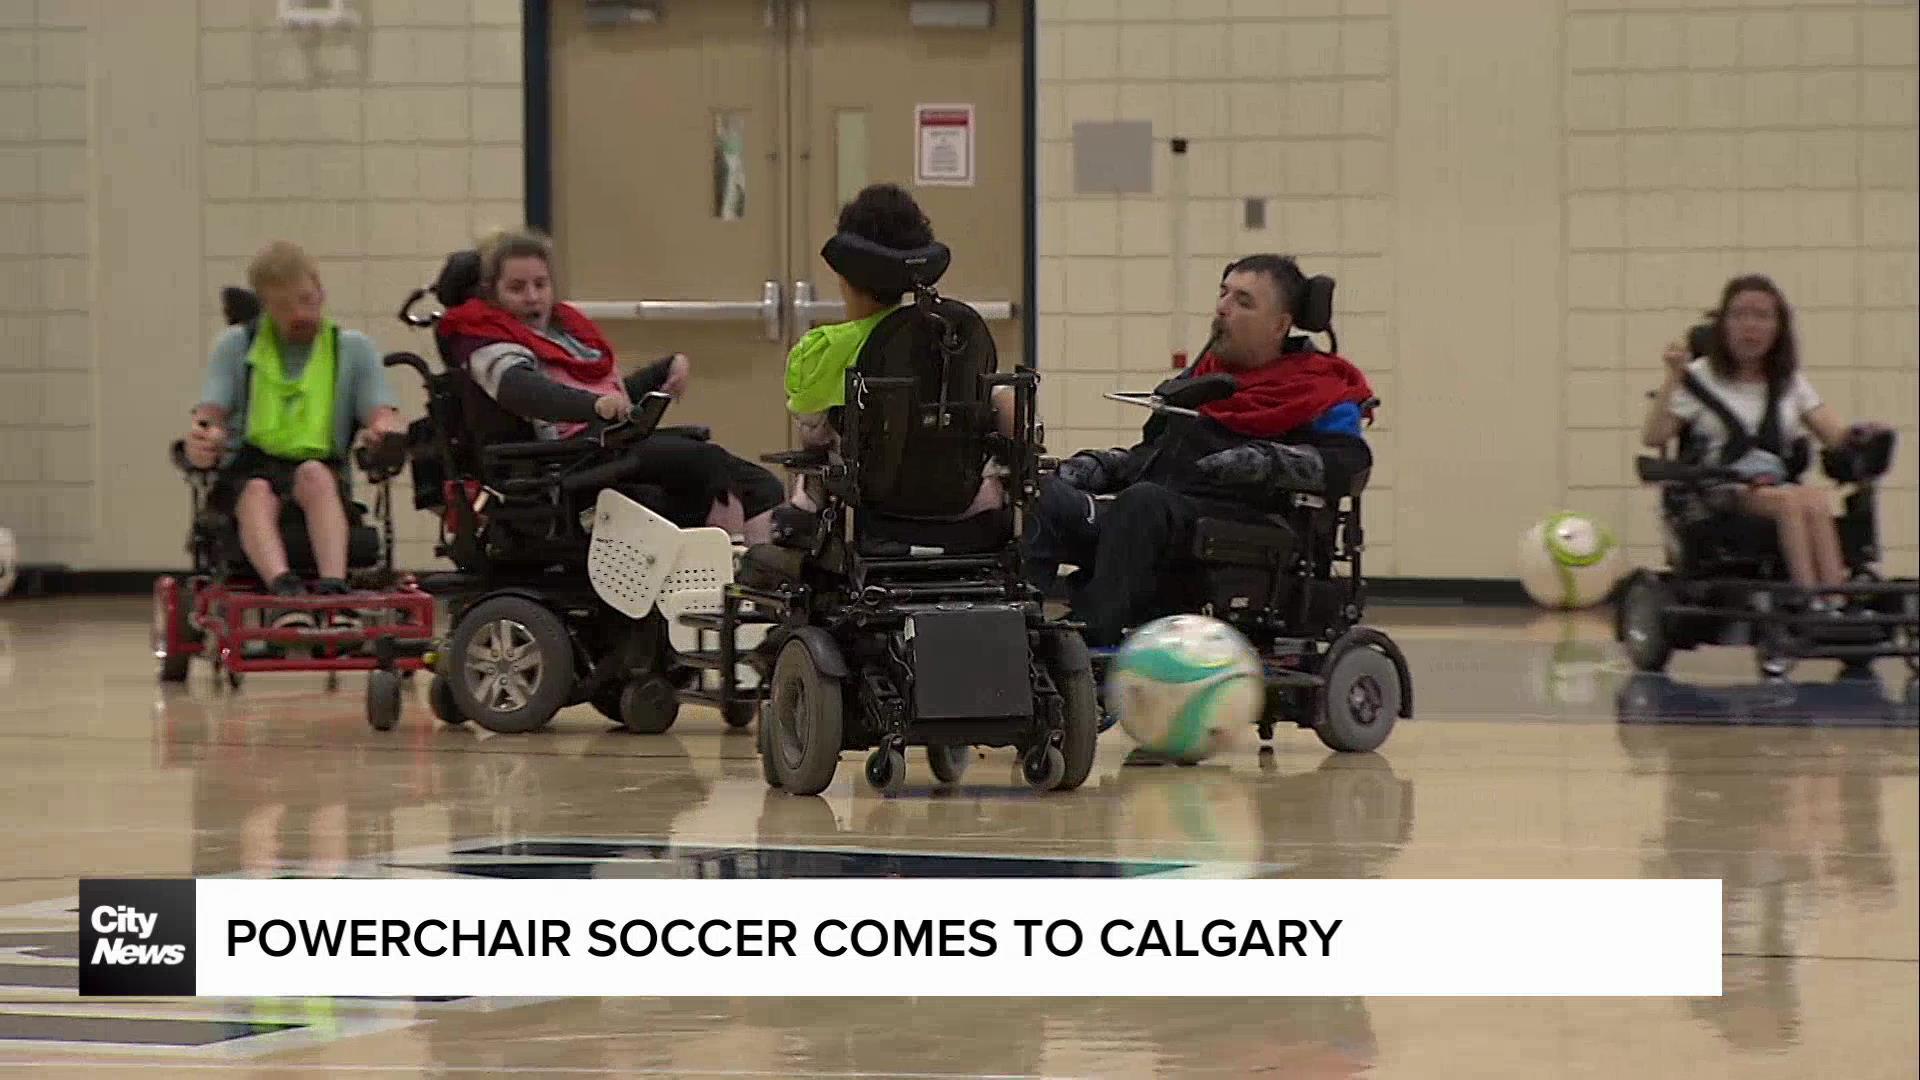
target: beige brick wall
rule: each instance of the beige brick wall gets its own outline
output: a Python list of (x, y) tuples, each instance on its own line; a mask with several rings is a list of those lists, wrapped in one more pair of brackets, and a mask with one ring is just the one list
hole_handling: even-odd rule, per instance
[(0, 4), (0, 524), (15, 530), (25, 559), (42, 558), (50, 546), (91, 536), (94, 463), (92, 400), (93, 358), (89, 345), (90, 285), (88, 138), (88, 37), (84, 16), (69, 5), (12, 0)]
[[(219, 327), (218, 289), (243, 282), (246, 259), (270, 238), (292, 238), (320, 258), (333, 316), (372, 335), (383, 349), (431, 347), (393, 317), (407, 290), (431, 277), (442, 257), (490, 226), (518, 223), (522, 218), (520, 4), (512, 0), (359, 0), (360, 28), (315, 35), (278, 27), (273, 0), (38, 0), (0, 0), (0, 520), (19, 534), (26, 558), (87, 567), (161, 567), (176, 564), (186, 524), (184, 487), (162, 458), (165, 444), (182, 430)], [(402, 562), (429, 564), (432, 522), (403, 502), (398, 518)], [(408, 412), (418, 415), (420, 394), (410, 375), (393, 377)]]
[(1715, 300), (1727, 277), (1746, 272), (1771, 273), (1794, 302), (1806, 375), (1843, 417), (1877, 417), (1902, 429), (1899, 464), (1886, 486), (1881, 512), (1888, 567), (1912, 574), (1916, 561), (1915, 457), (1920, 451), (1917, 423), (1916, 282), (1916, 26), (1913, 6), (1873, 2), (1773, 4), (1700, 12), (1679, 4), (1632, 5), (1579, 0), (1568, 16), (1566, 57), (1566, 500), (1620, 522), (1636, 561), (1658, 562), (1660, 541), (1654, 497), (1633, 483), (1631, 464), (1647, 390), (1658, 383), (1661, 347)]
[[(1915, 569), (1916, 230), (1914, 9), (1887, 3), (1470, 0), (1041, 0), (1040, 363), (1047, 374), (1044, 408), (1055, 450), (1132, 442), (1139, 417), (1098, 397), (1116, 386), (1144, 388), (1168, 372), (1171, 351), (1199, 347), (1222, 260), (1252, 250), (1287, 250), (1338, 279), (1341, 350), (1367, 370), (1387, 402), (1371, 440), (1380, 459), (1369, 501), (1372, 573), (1508, 577), (1520, 529), (1561, 505), (1589, 510), (1615, 526), (1642, 561), (1658, 559), (1651, 500), (1631, 482), (1635, 431), (1663, 343), (1682, 331), (1730, 275), (1750, 268), (1776, 274), (1800, 309), (1810, 376), (1847, 417), (1870, 414), (1901, 425), (1904, 446), (1883, 506), (1890, 569)], [(1072, 123), (1148, 118), (1160, 143), (1151, 196), (1074, 195)], [(1241, 199), (1268, 198), (1267, 228), (1243, 228)], [(1165, 145), (1175, 135), (1193, 140), (1184, 165)]]

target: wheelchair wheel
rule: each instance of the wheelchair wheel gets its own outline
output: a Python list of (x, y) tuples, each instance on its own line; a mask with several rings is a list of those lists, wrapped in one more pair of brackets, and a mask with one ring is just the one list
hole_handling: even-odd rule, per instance
[(842, 747), (844, 698), (840, 680), (820, 671), (804, 641), (790, 640), (780, 652), (773, 671), (771, 696), (762, 714), (762, 723), (768, 726), (765, 751), (769, 753), (783, 789), (794, 795), (816, 795), (831, 783)]
[(1060, 746), (1065, 768), (1052, 790), (1070, 791), (1083, 785), (1093, 766), (1097, 739), (1101, 729), (1103, 709), (1089, 654), (1083, 640), (1076, 633), (1063, 633), (1053, 636), (1049, 672), (1062, 699), (1064, 730)]
[(431, 712), (442, 722), (451, 726), (465, 725), (467, 718), (459, 711), (459, 705), (454, 696), (451, 682), (443, 674), (435, 673), (429, 683), (428, 692), (428, 701)]
[(366, 696), (366, 708), (369, 724), (375, 730), (384, 732), (392, 730), (397, 724), (402, 710), (402, 683), (397, 673), (389, 670), (375, 670), (369, 673)]
[(943, 784), (957, 784), (963, 777), (973, 758), (971, 747), (964, 745), (948, 745), (942, 746), (928, 745), (926, 751), (929, 766), (936, 779)]
[(1398, 669), (1389, 655), (1367, 644), (1337, 641), (1330, 651), (1322, 669), (1325, 679), (1313, 728), (1326, 747), (1343, 752), (1373, 751), (1385, 742), (1394, 725), (1402, 704)]
[(192, 632), (188, 623), (187, 610), (193, 599), (173, 577), (161, 577), (154, 584), (151, 638), (154, 653), (159, 662), (159, 681), (166, 683), (181, 683), (188, 678), (191, 655), (179, 649), (191, 640)]
[(1672, 601), (1672, 593), (1668, 586), (1653, 574), (1641, 574), (1630, 583), (1622, 596), (1619, 617), (1619, 638), (1630, 661), (1639, 671), (1655, 673), (1664, 671), (1671, 657), (1672, 645), (1666, 612)]
[(626, 730), (635, 734), (661, 734), (670, 729), (676, 720), (680, 704), (677, 691), (672, 682), (660, 675), (650, 675), (625, 685), (619, 693), (619, 721)]
[(456, 669), (451, 685), (459, 711), (490, 731), (505, 734), (527, 733), (545, 726), (565, 703), (574, 686), (573, 646), (561, 621), (547, 608), (521, 596), (494, 596), (470, 608), (455, 627), (449, 651)]

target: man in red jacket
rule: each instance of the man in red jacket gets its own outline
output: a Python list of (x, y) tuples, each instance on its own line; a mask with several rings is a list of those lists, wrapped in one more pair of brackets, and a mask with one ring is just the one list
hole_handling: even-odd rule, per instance
[(1294, 306), (1305, 292), (1306, 278), (1292, 258), (1264, 254), (1245, 257), (1229, 267), (1221, 282), (1210, 347), (1191, 371), (1194, 376), (1230, 372), (1239, 384), (1233, 396), (1202, 407), (1194, 419), (1156, 417), (1145, 426), (1142, 443), (1126, 450), (1084, 451), (1062, 462), (1058, 474), (1044, 480), (1026, 539), (1031, 578), (1043, 588), (1051, 584), (1061, 563), (1075, 564), (1073, 617), (1085, 623), (1085, 641), (1096, 648), (1116, 646), (1156, 592), (1159, 569), (1168, 552), (1184, 546), (1206, 501), (1256, 506), (1280, 489), (1323, 490), (1343, 485), (1347, 474), (1372, 463), (1361, 429), (1373, 394), (1363, 374), (1344, 358), (1314, 351), (1307, 338), (1295, 335)]

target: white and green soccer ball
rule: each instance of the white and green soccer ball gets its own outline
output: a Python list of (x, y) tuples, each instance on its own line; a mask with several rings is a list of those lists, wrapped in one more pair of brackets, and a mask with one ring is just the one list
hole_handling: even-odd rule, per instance
[(1521, 581), (1528, 594), (1543, 607), (1558, 609), (1588, 608), (1606, 599), (1624, 570), (1624, 555), (1613, 534), (1590, 516), (1564, 511), (1549, 517), (1529, 528), (1520, 541), (1518, 562)]
[(1210, 617), (1189, 614), (1162, 618), (1139, 628), (1119, 649), (1108, 676), (1107, 700), (1121, 727), (1141, 746), (1177, 761), (1198, 762), (1214, 754), (1237, 733), (1246, 731), (1258, 718), (1266, 696), (1262, 661), (1250, 643), (1231, 626)]

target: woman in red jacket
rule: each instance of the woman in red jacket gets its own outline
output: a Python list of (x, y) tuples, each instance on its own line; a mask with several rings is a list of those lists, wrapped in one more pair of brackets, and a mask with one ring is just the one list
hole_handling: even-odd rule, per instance
[[(635, 400), (657, 389), (678, 398), (689, 380), (688, 358), (677, 353), (624, 378), (618, 370), (613, 349), (590, 319), (553, 296), (551, 241), (532, 232), (508, 232), (482, 243), (480, 294), (446, 311), (437, 325), (452, 362), (464, 368), (476, 386), (509, 413), (529, 421), (540, 439), (563, 439), (629, 417)], [(666, 489), (670, 503), (661, 511), (682, 527), (715, 524), (752, 544), (769, 542), (771, 513), (785, 495), (780, 481), (765, 469), (703, 439), (663, 432), (650, 437), (633, 451), (657, 466), (645, 480)]]

